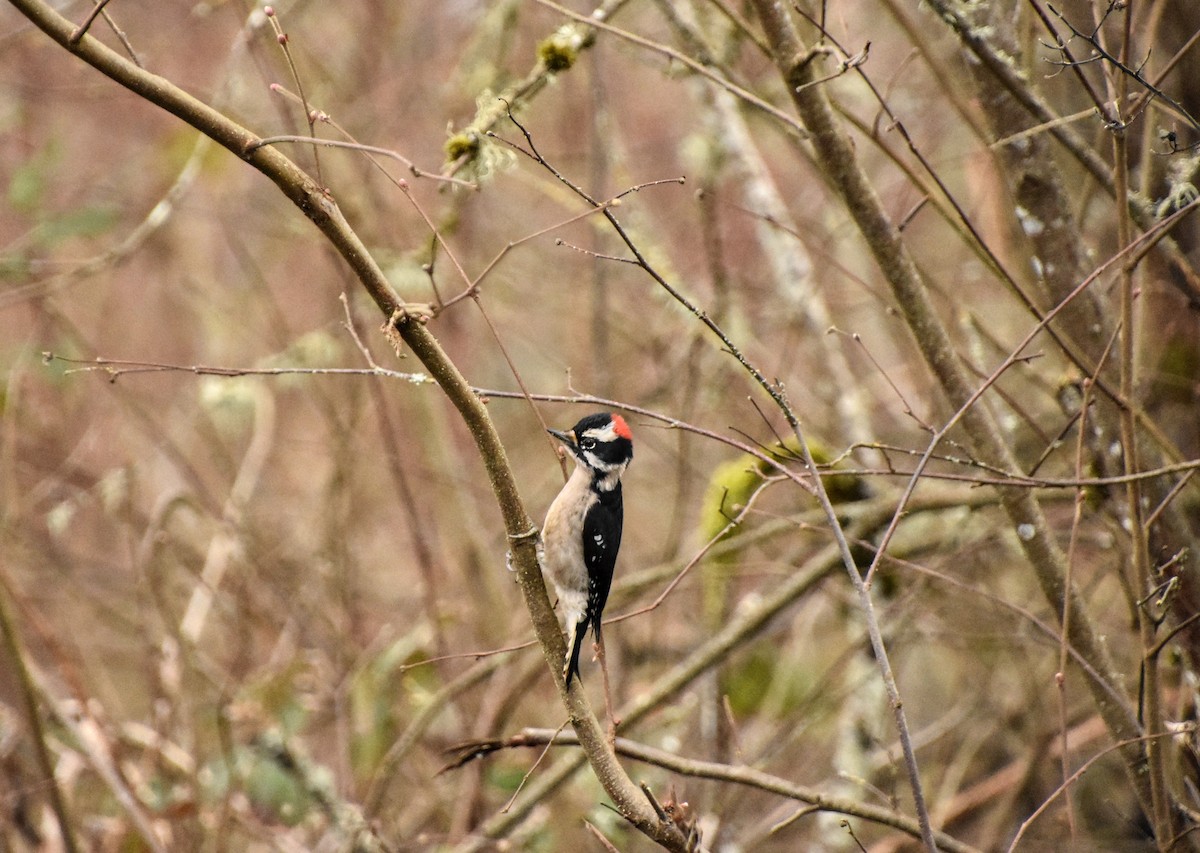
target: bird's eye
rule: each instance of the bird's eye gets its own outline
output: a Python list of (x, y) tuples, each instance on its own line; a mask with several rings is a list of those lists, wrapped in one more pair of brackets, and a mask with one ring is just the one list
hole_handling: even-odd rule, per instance
[(581, 440), (580, 445), (582, 449), (589, 450), (594, 449), (596, 445), (596, 440), (592, 438), (585, 438)]

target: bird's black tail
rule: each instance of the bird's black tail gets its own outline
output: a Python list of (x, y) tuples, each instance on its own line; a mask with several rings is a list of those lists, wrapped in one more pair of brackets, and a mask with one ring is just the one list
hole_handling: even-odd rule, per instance
[(564, 679), (567, 687), (569, 688), (572, 677), (579, 677), (579, 660), (582, 647), (589, 625), (589, 620), (585, 618), (574, 627), (572, 639), (572, 647), (564, 673)]

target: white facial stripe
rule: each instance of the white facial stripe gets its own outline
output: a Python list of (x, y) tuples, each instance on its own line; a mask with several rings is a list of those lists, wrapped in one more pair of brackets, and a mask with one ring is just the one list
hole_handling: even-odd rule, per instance
[(601, 442), (609, 442), (618, 439), (613, 425), (610, 423), (602, 427), (598, 427), (589, 429), (584, 432), (583, 437), (589, 437)]

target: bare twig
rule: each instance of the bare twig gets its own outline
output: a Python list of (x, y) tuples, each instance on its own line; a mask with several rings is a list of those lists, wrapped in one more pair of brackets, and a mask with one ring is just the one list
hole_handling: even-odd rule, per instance
[[(1147, 607), (1138, 607), (1136, 611), (1140, 644), (1143, 652), (1142, 673), (1144, 686), (1141, 717), (1147, 737), (1144, 744), (1151, 801), (1150, 817), (1160, 851), (1168, 850), (1176, 834), (1175, 811), (1170, 801), (1164, 745), (1159, 738), (1165, 732), (1158, 656), (1149, 653), (1155, 648), (1157, 621)], [(1108, 57), (1112, 65), (1105, 70), (1108, 90), (1114, 106), (1115, 116), (1111, 123), (1114, 179), (1118, 199), (1128, 197), (1130, 192), (1127, 140), (1121, 113), (1127, 94), (1130, 77), (1142, 83), (1141, 75), (1131, 73), (1126, 65), (1131, 47), (1132, 16), (1127, 6), (1121, 6), (1118, 19), (1122, 25), (1119, 58)], [(1119, 359), (1121, 395), (1128, 400), (1133, 399), (1136, 371), (1135, 354), (1139, 346), (1134, 310), (1135, 262), (1123, 264), (1119, 272), (1120, 302)], [(1146, 595), (1155, 585), (1151, 568), (1140, 481), (1133, 480), (1125, 485), (1131, 553), (1137, 596)], [(1119, 411), (1121, 454), (1125, 474), (1136, 473), (1141, 467), (1135, 416), (1130, 408)], [(1133, 223), (1127, 205), (1117, 205), (1117, 245), (1124, 247), (1133, 245)], [(1097, 39), (1090, 42), (1107, 57)]]
[(272, 5), (266, 5), (263, 11), (276, 35), (276, 39), (284, 55), (289, 71), (296, 86), (303, 110), (305, 119), (309, 130), (309, 139), (313, 143), (313, 154), (316, 176), (319, 183), (324, 186), (320, 161), (319, 149), (316, 143), (315, 127), (318, 117), (317, 112), (310, 108), (301, 77), (290, 48), (290, 38), (283, 29), (276, 10)]
[(13, 587), (5, 569), (0, 568), (0, 638), (24, 706), (25, 718), (31, 734), (36, 760), (65, 851), (75, 853), (77, 849), (73, 823), (55, 774), (54, 762), (51, 757), (46, 728), (38, 706), (37, 691), (8, 601), (12, 594)]
[[(1047, 4), (1047, 8), (1064, 23), (1074, 36), (1087, 42), (1095, 52), (1094, 60), (1103, 60), (1109, 67), (1117, 69), (1123, 77), (1133, 80), (1151, 96), (1163, 102), (1195, 129), (1200, 130), (1200, 123), (1177, 101), (1169, 96), (1143, 75), (1141, 67), (1135, 68), (1128, 63), (1128, 41), (1122, 38), (1121, 56), (1113, 55), (1098, 36), (1099, 29), (1083, 33), (1052, 5)], [(1128, 124), (1128, 119), (1122, 118), (1120, 111), (1127, 98), (1127, 92), (1124, 88), (1119, 92), (1112, 93), (1115, 98), (1110, 105), (1099, 101), (1098, 96), (1093, 94), (1111, 129), (1124, 129)], [(1074, 67), (1080, 63), (1067, 52), (1067, 63)], [(1060, 50), (1067, 51), (1066, 45), (1060, 41)], [(1127, 12), (1122, 19), (1130, 17)]]
[[(410, 160), (398, 152), (391, 149), (360, 143), (352, 140), (348, 141), (293, 135), (276, 135), (257, 139), (251, 148), (288, 143), (297, 143), (311, 145), (315, 147), (339, 148), (387, 157), (401, 163), (414, 177), (427, 177), (433, 180), (455, 185), (472, 190), (478, 189), (477, 183), (420, 169)], [(326, 117), (324, 113), (318, 113), (318, 118)]]
[[(912, 818), (892, 810), (825, 793), (787, 780), (755, 768), (688, 758), (622, 737), (617, 739), (617, 752), (624, 756), (686, 776), (717, 780), (760, 790), (809, 804), (814, 807), (811, 811), (826, 811), (856, 817), (896, 829), (916, 838), (920, 838), (920, 827)], [(499, 750), (543, 746), (578, 746), (578, 740), (572, 733), (546, 729), (525, 729), (518, 734), (502, 740), (480, 742), (470, 753), (470, 758), (480, 758)], [(975, 849), (944, 833), (938, 833), (938, 841), (950, 853), (970, 853)], [(651, 793), (646, 794), (660, 813), (664, 808)]]
[[(506, 804), (501, 810), (502, 813), (507, 812), (520, 794), (526, 783), (548, 753), (550, 748), (553, 744), (553, 737), (547, 740), (545, 748), (523, 776), (516, 789)], [(561, 734), (563, 730), (570, 722), (569, 718), (563, 722), (554, 732), (555, 736)]]
[[(1132, 481), (1146, 481), (1180, 474), (1184, 475), (1168, 494), (1176, 495), (1200, 466), (1200, 459), (1189, 459), (1131, 473), (1099, 476), (1045, 477), (1004, 470), (975, 459), (931, 452), (928, 446), (922, 450), (891, 446), (872, 441), (868, 446), (872, 450), (915, 457), (920, 460), (917, 469), (855, 467), (835, 468), (846, 453), (817, 468), (820, 477), (891, 477), (939, 479), (976, 485), (1001, 486), (1049, 490), (1124, 485)], [(388, 378), (419, 386), (433, 384), (433, 379), (426, 373), (396, 371), (373, 364), (367, 368), (274, 367), (266, 368), (211, 365), (187, 365), (100, 357), (93, 359), (77, 359), (45, 351), (44, 360), (79, 365), (64, 372), (101, 372), (114, 382), (122, 376), (146, 373), (175, 372), (224, 377), (293, 375), (343, 377), (351, 376)], [(789, 470), (771, 449), (750, 440), (742, 441), (672, 416), (624, 401), (583, 393), (561, 394), (530, 392), (527, 398), (540, 402), (604, 406), (643, 416), (662, 423), (666, 428), (682, 430), (717, 442), (752, 456), (772, 470), (781, 474)], [(472, 391), (482, 399), (526, 400), (526, 395), (519, 391), (472, 387)], [(929, 461), (940, 461), (992, 473), (986, 476), (926, 470)], [(1146, 520), (1147, 527), (1162, 510), (1161, 504)]]
[(88, 30), (97, 17), (103, 10), (110, 0), (97, 0), (97, 1), (86, 17), (72, 33), (69, 42), (72, 45), (76, 44)]

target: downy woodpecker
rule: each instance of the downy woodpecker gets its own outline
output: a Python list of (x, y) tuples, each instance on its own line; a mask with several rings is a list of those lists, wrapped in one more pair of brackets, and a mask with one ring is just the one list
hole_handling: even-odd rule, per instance
[(589, 626), (593, 629), (598, 648), (601, 643), (601, 618), (610, 590), (622, 534), (623, 512), (621, 477), (633, 456), (631, 431), (621, 414), (599, 413), (585, 417), (568, 431), (548, 430), (551, 434), (563, 442), (574, 457), (576, 466), (568, 481), (550, 506), (543, 529), (543, 568), (553, 584), (563, 608), (565, 627), (569, 634), (570, 650), (564, 666), (564, 679), (569, 688), (572, 676), (578, 676), (580, 651)]

